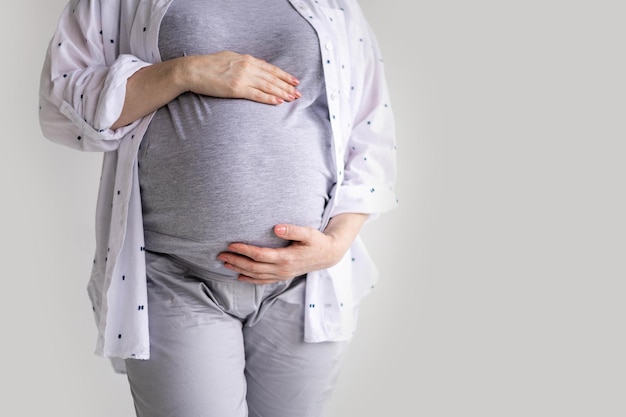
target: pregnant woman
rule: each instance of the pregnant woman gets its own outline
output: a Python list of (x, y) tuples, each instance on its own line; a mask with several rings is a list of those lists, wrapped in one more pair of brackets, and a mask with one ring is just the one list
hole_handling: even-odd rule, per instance
[(96, 255), (88, 288), (98, 328), (97, 354), (109, 357), (118, 371), (127, 373), (138, 417), (321, 417), (355, 328), (358, 303), (374, 284), (377, 273), (357, 234), (368, 218), (395, 207), (395, 143), (393, 120), (377, 44), (355, 0), (296, 1), (280, 0), (227, 2), (223, 0), (73, 0), (66, 6), (48, 50), (41, 78), (40, 120), (44, 134), (52, 140), (80, 150), (105, 152), (97, 206)]

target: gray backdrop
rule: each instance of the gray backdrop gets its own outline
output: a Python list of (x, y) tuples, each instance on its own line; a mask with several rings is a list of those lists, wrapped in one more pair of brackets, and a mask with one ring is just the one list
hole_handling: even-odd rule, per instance
[[(383, 275), (379, 287), (363, 304), (360, 327), (327, 417), (422, 416), (428, 417), (591, 416), (626, 416), (626, 352), (624, 291), (626, 238), (625, 153), (624, 113), (626, 109), (623, 2), (602, 0), (440, 1), (361, 0), (383, 49), (398, 124), (400, 208), (367, 227), (365, 237)], [(44, 51), (65, 0), (23, 0), (4, 5), (0, 25), (2, 40), (2, 149), (0, 153), (1, 221), (1, 387), (0, 416), (132, 416), (132, 404), (125, 379), (112, 373), (107, 362), (92, 355), (96, 335), (85, 290), (93, 249), (93, 219), (101, 155), (76, 152), (45, 141), (36, 121), (38, 78)]]

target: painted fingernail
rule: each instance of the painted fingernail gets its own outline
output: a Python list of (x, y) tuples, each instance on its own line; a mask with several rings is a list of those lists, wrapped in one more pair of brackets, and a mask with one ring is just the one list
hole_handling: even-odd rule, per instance
[(296, 98), (301, 98), (302, 96), (302, 94), (298, 91), (296, 91), (295, 94)]

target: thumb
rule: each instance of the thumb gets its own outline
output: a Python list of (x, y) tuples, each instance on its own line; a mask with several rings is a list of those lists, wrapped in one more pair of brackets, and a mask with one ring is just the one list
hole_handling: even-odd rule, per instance
[(311, 234), (310, 228), (289, 224), (279, 224), (274, 227), (274, 232), (276, 236), (282, 239), (287, 240), (301, 242), (306, 242), (310, 240)]

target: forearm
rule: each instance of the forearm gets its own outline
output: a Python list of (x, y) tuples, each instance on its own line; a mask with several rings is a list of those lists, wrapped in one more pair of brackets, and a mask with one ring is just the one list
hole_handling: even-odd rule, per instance
[(300, 83), (294, 76), (271, 64), (248, 55), (227, 51), (223, 51), (213, 54), (180, 57), (143, 68), (132, 75), (127, 81), (125, 101), (121, 115), (111, 128), (115, 129), (127, 125), (165, 105), (182, 93), (189, 91), (201, 95), (216, 97), (249, 99), (260, 103), (276, 105), (299, 98), (300, 94), (295, 87)]
[(149, 114), (168, 103), (187, 90), (184, 74), (184, 58), (177, 58), (145, 67), (136, 72), (127, 80), (125, 100), (121, 115), (111, 128), (115, 129), (127, 125)]
[(335, 248), (334, 252), (339, 256), (337, 263), (350, 247), (369, 216), (368, 214), (360, 213), (343, 213), (332, 217), (324, 231), (325, 234), (333, 238)]

